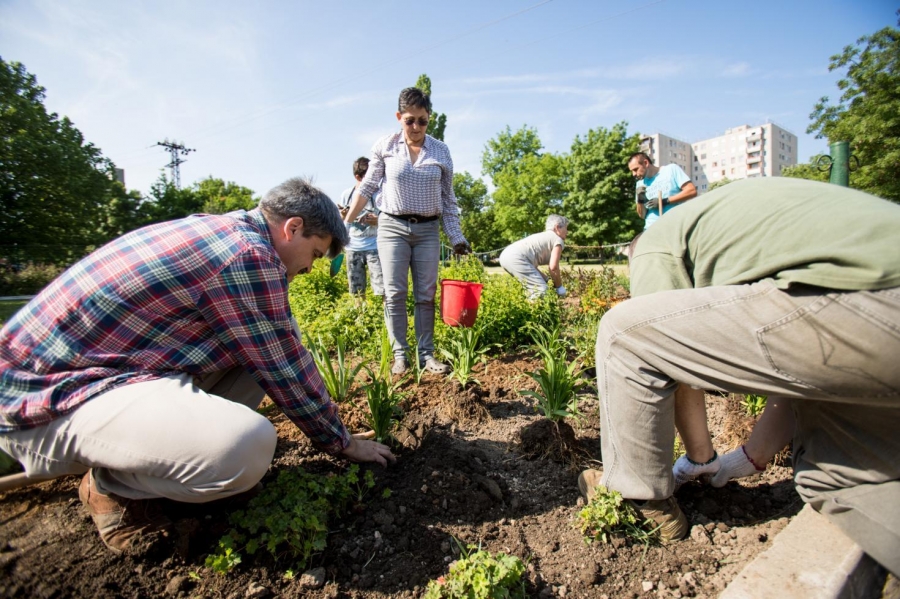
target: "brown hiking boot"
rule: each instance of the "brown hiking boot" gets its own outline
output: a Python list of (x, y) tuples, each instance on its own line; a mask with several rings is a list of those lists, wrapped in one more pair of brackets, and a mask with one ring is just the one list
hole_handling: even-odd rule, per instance
[(578, 485), (580, 493), (586, 502), (590, 502), (594, 497), (596, 493), (596, 487), (600, 484), (602, 476), (602, 470), (588, 469), (581, 472), (578, 477)]
[(689, 523), (674, 497), (670, 497), (666, 499), (641, 501), (628, 500), (631, 505), (640, 513), (642, 517), (653, 522), (657, 525), (660, 538), (663, 543), (683, 539), (688, 533), (690, 529)]
[(172, 522), (162, 513), (157, 500), (136, 500), (128, 499), (112, 494), (104, 495), (98, 492), (92, 477), (92, 472), (88, 471), (83, 477), (79, 487), (79, 498), (89, 511), (104, 544), (115, 552), (143, 553), (161, 539), (168, 537), (172, 529)]

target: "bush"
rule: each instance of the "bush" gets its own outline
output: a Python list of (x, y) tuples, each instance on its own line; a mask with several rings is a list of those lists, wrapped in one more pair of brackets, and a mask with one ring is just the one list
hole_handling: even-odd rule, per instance
[(430, 581), (426, 589), (425, 599), (512, 599), (525, 597), (525, 585), (522, 576), (525, 571), (525, 564), (517, 557), (499, 553), (495, 556), (484, 550), (475, 551), (476, 547), (469, 544), (468, 551), (464, 550), (461, 558), (452, 564), (448, 575), (439, 577), (436, 581)]
[(50, 264), (34, 264), (30, 263), (18, 270), (6, 269), (0, 273), (0, 295), (32, 295), (36, 294), (64, 271), (62, 267)]

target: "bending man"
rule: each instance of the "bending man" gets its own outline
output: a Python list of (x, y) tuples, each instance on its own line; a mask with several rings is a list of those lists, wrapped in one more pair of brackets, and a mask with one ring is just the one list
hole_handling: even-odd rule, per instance
[(342, 423), (291, 316), (286, 290), (294, 276), (308, 272), (315, 259), (338, 254), (348, 239), (336, 205), (322, 192), (302, 179), (291, 179), (267, 193), (257, 209), (220, 215), (196, 215), (139, 229), (111, 242), (72, 266), (26, 305), (0, 331), (0, 447), (22, 463), (29, 478), (84, 474), (78, 494), (90, 511), (104, 543), (113, 550), (125, 551), (167, 535), (172, 524), (159, 510), (158, 498), (201, 504), (252, 489), (266, 472), (275, 452), (276, 432), (272, 424), (255, 410), (265, 392), (321, 450), (356, 461), (385, 462), (393, 457), (386, 445), (353, 438)]
[(522, 283), (532, 299), (548, 292), (547, 277), (539, 270), (538, 266), (549, 265), (550, 278), (558, 295), (565, 296), (566, 290), (562, 284), (559, 265), (567, 233), (568, 221), (564, 216), (552, 215), (546, 219), (545, 231), (528, 236), (506, 247), (501, 253), (499, 260), (502, 267)]
[[(900, 477), (900, 370), (896, 366), (900, 343), (900, 247), (895, 238), (900, 226), (900, 206), (855, 190), (806, 180), (775, 178), (737, 181), (694, 200), (647, 230), (637, 242), (632, 260), (632, 299), (611, 310), (601, 321), (596, 347), (601, 414), (604, 485), (619, 492), (660, 525), (664, 540), (683, 538), (690, 528), (673, 495), (672, 453), (675, 426), (681, 418), (674, 409), (676, 387), (763, 394), (789, 399), (797, 421), (794, 438), (795, 482), (802, 499), (827, 516), (868, 553), (894, 573), (900, 573)], [(581, 491), (590, 496), (601, 477), (597, 471), (586, 471), (578, 478)]]

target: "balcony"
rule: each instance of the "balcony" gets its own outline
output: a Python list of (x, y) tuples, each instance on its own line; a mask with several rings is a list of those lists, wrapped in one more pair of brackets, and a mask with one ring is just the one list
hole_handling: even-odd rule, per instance
[(753, 168), (755, 167), (750, 165), (755, 165), (758, 167), (761, 160), (761, 156), (758, 152), (756, 155), (751, 155), (747, 157), (746, 162), (748, 168)]

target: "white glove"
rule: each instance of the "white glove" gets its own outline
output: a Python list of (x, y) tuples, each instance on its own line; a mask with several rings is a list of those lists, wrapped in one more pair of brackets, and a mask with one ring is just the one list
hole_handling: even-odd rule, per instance
[(561, 287), (556, 288), (556, 293), (557, 291), (558, 296), (563, 297), (566, 295), (566, 288), (563, 286), (559, 286)]

